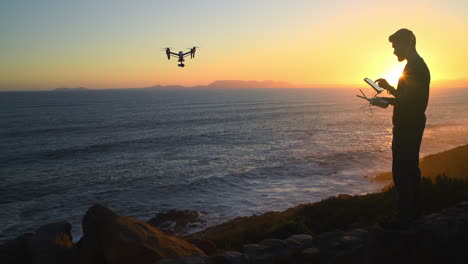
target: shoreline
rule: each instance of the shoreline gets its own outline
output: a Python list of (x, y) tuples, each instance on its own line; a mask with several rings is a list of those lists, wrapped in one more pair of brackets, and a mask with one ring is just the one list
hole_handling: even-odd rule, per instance
[[(466, 143), (449, 149), (424, 156), (420, 160), (420, 164), (423, 177), (435, 179), (438, 174), (443, 173), (443, 168), (449, 168), (448, 175), (461, 175), (461, 172), (468, 171), (468, 162), (463, 163), (463, 158), (464, 156), (468, 157), (468, 143)], [(368, 194), (380, 193), (386, 190), (393, 185), (392, 174), (390, 170), (386, 172), (380, 172), (370, 175), (364, 175), (363, 178), (368, 181), (381, 184), (378, 191), (367, 193)], [(193, 232), (189, 231), (182, 235), (186, 236), (190, 236), (197, 233), (202, 232), (206, 229), (224, 224), (239, 218), (243, 218), (258, 215), (256, 214), (250, 215), (236, 217), (230, 220), (225, 221), (218, 224), (210, 225), (202, 228), (198, 227)], [(303, 204), (301, 203), (292, 206), (283, 210), (273, 210), (258, 214), (261, 215), (271, 213), (284, 212)], [(307, 204), (317, 203), (330, 197), (324, 197), (317, 201), (308, 203)], [(447, 161), (451, 157), (456, 159), (451, 163)], [(443, 159), (444, 163), (438, 162), (439, 159)], [(347, 193), (344, 195), (353, 195), (348, 193)]]
[[(305, 211), (311, 210), (316, 213), (322, 209), (337, 206), (329, 204), (340, 203), (359, 203), (358, 200), (366, 200), (366, 206), (380, 199), (382, 204), (394, 211), (393, 204), (388, 201), (394, 198), (392, 186), (387, 186), (379, 192), (362, 195), (357, 195), (341, 194), (337, 196), (328, 197), (316, 202), (300, 204), (282, 211), (272, 211), (257, 215), (239, 217), (218, 225), (208, 227), (200, 231), (186, 235), (184, 238), (189, 239), (205, 239), (213, 241), (219, 246), (226, 249), (238, 249), (239, 244), (238, 240), (248, 243), (256, 241), (251, 240), (250, 236), (256, 237), (257, 242), (271, 236), (277, 236), (285, 232), (283, 229), (289, 230), (293, 230), (297, 233), (314, 233), (306, 227), (292, 219), (296, 218)], [(427, 155), (421, 159), (420, 164), (425, 170), (428, 177), (423, 173), (423, 184), (428, 185), (432, 184), (437, 188), (440, 183), (444, 184), (445, 178), (441, 179), (437, 177), (441, 175), (446, 175), (449, 182), (458, 180), (468, 182), (468, 163), (466, 159), (468, 156), (468, 143), (454, 148), (434, 154)], [(391, 181), (391, 172), (380, 173), (386, 177), (380, 176), (378, 181)], [(381, 213), (385, 212), (385, 208), (373, 208)], [(224, 239), (234, 237), (234, 241), (225, 242)], [(265, 237), (257, 233), (264, 233)], [(468, 193), (465, 198), (468, 202)], [(366, 213), (372, 214), (375, 212), (367, 212)], [(444, 199), (444, 197), (438, 197), (437, 198)]]
[[(421, 164), (423, 169), (427, 167), (431, 169), (431, 178), (435, 178), (438, 169), (444, 168), (444, 163), (451, 168), (449, 175), (450, 174), (458, 173), (462, 171), (468, 171), (468, 163), (463, 161), (463, 156), (468, 157), (468, 144), (461, 145), (454, 148), (433, 154), (429, 154), (421, 159)], [(234, 221), (235, 223), (239, 219), (244, 219), (263, 215), (276, 214), (282, 214), (290, 211), (294, 211), (294, 208), (301, 207), (305, 203), (299, 203), (283, 210), (279, 210), (269, 211), (257, 214), (236, 217), (232, 219), (220, 222), (216, 224), (203, 226), (202, 224), (181, 233), (180, 235), (189, 237), (204, 232), (209, 229), (224, 225)], [(379, 183), (391, 182), (391, 172), (386, 172), (384, 173), (379, 173), (373, 177), (367, 177), (363, 175), (363, 180)], [(78, 241), (82, 235), (80, 228), (75, 225), (73, 233), (75, 237), (74, 242)], [(379, 193), (390, 187), (383, 185), (377, 192), (367, 193), (372, 194)], [(325, 197), (313, 202), (306, 202), (305, 204), (313, 204), (318, 203), (322, 200), (329, 198), (330, 197)], [(14, 238), (15, 236), (3, 239), (2, 243)], [(449, 159), (452, 157), (459, 157), (455, 159), (450, 164)], [(145, 220), (149, 222), (155, 215)], [(173, 208), (177, 211), (183, 211), (183, 209)], [(201, 218), (197, 220), (205, 221), (202, 216)], [(436, 162), (441, 159), (445, 162)], [(431, 164), (431, 166), (427, 166), (424, 164)], [(19, 232), (16, 236), (20, 235)], [(424, 176), (424, 169), (423, 172), (423, 177)], [(166, 211), (162, 213), (167, 213)]]

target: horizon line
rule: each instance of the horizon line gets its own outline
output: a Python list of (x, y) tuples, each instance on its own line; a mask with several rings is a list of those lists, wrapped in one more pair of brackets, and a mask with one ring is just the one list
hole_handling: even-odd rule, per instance
[[(229, 80), (216, 80), (206, 84), (185, 85), (179, 84), (169, 84), (165, 85), (161, 84), (156, 84), (151, 86), (139, 87), (116, 87), (100, 88), (84, 86), (79, 86), (71, 87), (63, 86), (54, 88), (24, 89), (4, 89), (0, 88), (0, 92), (23, 92), (46, 91), (71, 91), (86, 90), (90, 91), (105, 90), (125, 90), (136, 89), (145, 90), (172, 89), (207, 89), (211, 90), (216, 89), (220, 90), (229, 89), (348, 89), (359, 89), (366, 85), (349, 84), (351, 85), (341, 84), (294, 84), (284, 81), (262, 80), (239, 80), (231, 79)], [(459, 89), (468, 88), (468, 83), (462, 85), (458, 84), (452, 85), (445, 85), (442, 83), (448, 83), (463, 82), (466, 80), (444, 80), (442, 81), (436, 81), (430, 88), (441, 89)], [(215, 86), (220, 83), (224, 85), (217, 87)]]

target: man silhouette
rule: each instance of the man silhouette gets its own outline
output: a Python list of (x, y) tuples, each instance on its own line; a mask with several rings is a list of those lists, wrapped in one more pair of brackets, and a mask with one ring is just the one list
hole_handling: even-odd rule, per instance
[(385, 79), (380, 79), (376, 80), (377, 84), (388, 91), (395, 98), (385, 98), (388, 102), (394, 106), (393, 112), (392, 169), (393, 178), (397, 194), (397, 218), (388, 223), (388, 227), (407, 227), (413, 220), (419, 216), (421, 209), (419, 203), (419, 185), (421, 178), (421, 174), (419, 166), (419, 152), (426, 121), (425, 112), (428, 103), (430, 79), (430, 73), (426, 64), (416, 51), (416, 38), (412, 31), (405, 29), (400, 29), (389, 37), (389, 40), (399, 61), (408, 60), (403, 72), (399, 80), (397, 89), (389, 85)]

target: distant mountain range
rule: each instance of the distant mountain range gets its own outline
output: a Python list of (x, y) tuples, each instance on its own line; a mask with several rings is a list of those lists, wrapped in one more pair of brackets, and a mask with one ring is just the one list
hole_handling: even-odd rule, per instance
[[(271, 81), (273, 80), (257, 81), (251, 80), (247, 81), (237, 80), (218, 80), (206, 85), (187, 86), (177, 85), (156, 85), (149, 87), (145, 87), (125, 88), (128, 89), (161, 90), (188, 89), (237, 89), (260, 88), (310, 88), (315, 86), (309, 85), (294, 85), (287, 82)], [(62, 87), (52, 90), (61, 92), (68, 91), (77, 91), (98, 90), (84, 87), (69, 88)], [(118, 88), (121, 89), (126, 89), (124, 88)]]
[(206, 85), (189, 86), (171, 85), (164, 86), (160, 85), (150, 86), (143, 89), (179, 89), (183, 88), (198, 89), (233, 89), (256, 88), (289, 88), (298, 87), (286, 82), (280, 82), (268, 80), (264, 81), (253, 81), (231, 80), (218, 80)]
[(89, 90), (88, 88), (84, 87), (78, 87), (72, 88), (60, 87), (62, 88), (57, 88), (52, 91), (82, 91)]

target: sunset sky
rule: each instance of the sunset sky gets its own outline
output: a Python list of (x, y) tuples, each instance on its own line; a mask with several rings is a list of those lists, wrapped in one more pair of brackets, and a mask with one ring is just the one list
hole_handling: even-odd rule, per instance
[[(432, 87), (468, 87), (468, 72), (466, 67), (468, 59), (468, 4), (466, 0), (413, 0), (378, 1), (356, 0), (352, 1), (272, 0), (238, 0), (234, 1), (212, 0), (183, 1), (179, 0), (79, 0), (40, 0), (36, 1), (14, 0), (0, 2), (0, 90), (46, 90), (59, 87), (122, 88), (153, 86), (157, 84), (204, 85), (216, 80), (266, 80), (283, 81), (298, 85), (309, 84), (314, 87), (355, 86), (362, 85), (364, 76), (374, 79), (385, 76), (394, 85), (406, 62), (398, 63), (387, 37), (402, 27), (411, 29), (416, 34), (418, 51), (430, 68), (432, 76)], [(188, 58), (185, 69), (178, 67), (175, 59), (168, 61), (162, 48), (169, 46), (176, 52), (194, 46), (200, 46), (194, 60)]]

